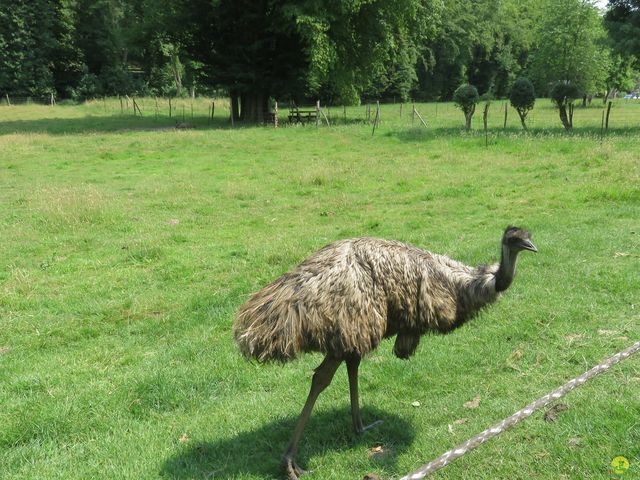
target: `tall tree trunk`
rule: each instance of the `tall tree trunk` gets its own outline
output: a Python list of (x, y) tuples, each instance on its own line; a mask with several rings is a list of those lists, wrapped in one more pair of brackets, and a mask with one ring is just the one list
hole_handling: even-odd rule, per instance
[(231, 91), (230, 94), (230, 104), (231, 114), (235, 122), (239, 120), (239, 100), (238, 93), (235, 91)]
[(523, 112), (525, 111), (517, 110), (520, 118), (523, 129), (526, 131), (528, 130), (525, 122), (527, 113)]
[(172, 71), (174, 78), (174, 82), (176, 89), (176, 95), (180, 97), (182, 90), (182, 78), (180, 70), (180, 64), (179, 57), (177, 53), (173, 53), (171, 56), (170, 63)]
[(473, 107), (463, 113), (465, 113), (465, 118), (466, 122), (465, 123), (465, 127), (467, 131), (471, 129), (471, 124), (473, 115), (475, 111), (475, 105), (473, 105)]
[(559, 113), (561, 121), (563, 125), (566, 130), (570, 130), (572, 127), (572, 123), (570, 118), (567, 114), (567, 106), (571, 107), (571, 104), (568, 104), (563, 102), (563, 103), (559, 105)]
[(570, 129), (573, 128), (573, 119), (574, 107), (573, 103), (569, 103), (568, 108), (569, 127)]
[(260, 123), (264, 121), (265, 115), (268, 111), (268, 100), (269, 96), (263, 92), (253, 92), (249, 93), (245, 93), (241, 95), (241, 109), (240, 120), (251, 123)]

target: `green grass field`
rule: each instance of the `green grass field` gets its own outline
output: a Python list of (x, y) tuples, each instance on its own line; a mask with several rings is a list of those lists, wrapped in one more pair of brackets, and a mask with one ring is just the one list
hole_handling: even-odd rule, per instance
[[(609, 132), (600, 136), (601, 107), (576, 108), (573, 132), (565, 133), (549, 100), (539, 100), (530, 120), (531, 133), (523, 134), (513, 109), (503, 130), (503, 101), (491, 105), (487, 148), (482, 130), (463, 132), (463, 115), (450, 104), (417, 104), (429, 127), (411, 118), (409, 105), (384, 105), (375, 137), (361, 107), (330, 109), (333, 127), (229, 127), (224, 103), (218, 100), (213, 122), (207, 118), (208, 101), (197, 99), (192, 120), (189, 101), (184, 101), (186, 120), (199, 128), (176, 131), (166, 111), (155, 115), (152, 99), (143, 99), (143, 118), (121, 113), (119, 101), (113, 99), (76, 106), (0, 106), (0, 479), (281, 479), (279, 462), (321, 356), (311, 354), (285, 366), (251, 364), (240, 357), (230, 332), (235, 311), (250, 294), (332, 240), (362, 235), (397, 239), (474, 264), (497, 260), (502, 229), (510, 223), (530, 228), (539, 254), (522, 254), (515, 283), (500, 302), (451, 335), (425, 337), (411, 361), (396, 360), (388, 340), (362, 363), (360, 377), (364, 422), (382, 418), (383, 425), (356, 439), (351, 430), (347, 377), (344, 366), (320, 398), (302, 440), (297, 461), (313, 470), (308, 479), (358, 479), (373, 471), (385, 479), (398, 478), (640, 339), (640, 103), (617, 101), (612, 109)], [(434, 475), (433, 479), (607, 479), (610, 460), (622, 454), (632, 463), (623, 480), (640, 478), (640, 356), (633, 357), (561, 399), (569, 408), (554, 423), (544, 422), (542, 411)], [(479, 407), (467, 409), (463, 404), (479, 396)], [(473, 127), (482, 125), (480, 108)]]

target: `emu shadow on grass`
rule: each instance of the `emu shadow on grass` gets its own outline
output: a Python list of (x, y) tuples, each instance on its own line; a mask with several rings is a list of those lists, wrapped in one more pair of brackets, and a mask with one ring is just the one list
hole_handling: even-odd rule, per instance
[[(281, 460), (283, 446), (287, 444), (296, 421), (296, 415), (270, 422), (255, 430), (246, 431), (230, 438), (186, 444), (176, 455), (166, 460), (160, 473), (163, 478), (181, 480), (223, 478), (233, 478), (244, 475), (252, 475), (267, 479), (281, 480), (286, 475)], [(357, 464), (363, 465), (362, 472), (357, 472), (357, 476), (362, 476), (371, 471), (393, 470), (398, 455), (406, 449), (414, 438), (413, 428), (399, 416), (373, 408), (362, 408), (363, 415), (367, 418), (385, 418), (384, 422), (374, 430), (367, 432), (360, 436), (353, 435), (349, 406), (316, 412), (312, 415), (305, 429), (305, 443), (299, 454), (301, 463), (312, 470), (319, 465), (311, 459), (316, 456), (321, 458), (326, 453), (356, 448), (361, 451)], [(368, 457), (368, 450), (377, 445), (383, 445), (387, 450), (386, 455)]]

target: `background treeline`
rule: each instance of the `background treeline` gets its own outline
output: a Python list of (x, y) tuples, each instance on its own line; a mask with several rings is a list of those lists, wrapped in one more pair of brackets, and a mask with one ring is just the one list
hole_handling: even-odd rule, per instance
[(524, 75), (532, 81), (538, 95), (547, 95), (554, 82), (572, 83), (583, 95), (606, 94), (614, 90), (631, 90), (637, 85), (637, 59), (640, 55), (640, 0), (613, 0), (602, 12), (589, 0), (323, 0), (0, 0), (0, 93), (18, 96), (44, 96), (53, 93), (56, 97), (80, 99), (114, 94), (177, 95), (224, 93), (230, 96), (237, 115), (251, 117), (268, 107), (269, 98), (304, 100), (319, 97), (327, 102), (353, 104), (365, 98), (448, 100), (461, 83), (474, 84), (482, 96), (507, 97), (515, 79)]

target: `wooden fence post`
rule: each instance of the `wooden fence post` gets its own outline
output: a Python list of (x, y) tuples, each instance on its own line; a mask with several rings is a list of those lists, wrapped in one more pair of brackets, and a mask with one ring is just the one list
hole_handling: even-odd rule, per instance
[(319, 125), (320, 118), (320, 100), (317, 100), (316, 105), (316, 127), (320, 126)]
[(372, 136), (374, 135), (376, 127), (377, 127), (379, 120), (380, 112), (379, 101), (376, 102), (377, 107), (376, 110), (376, 114), (373, 125)]
[(420, 114), (415, 107), (415, 104), (413, 108), (414, 116), (417, 115), (421, 122), (425, 127), (426, 128), (428, 128), (426, 123), (422, 116)]
[(121, 108), (121, 115), (123, 115), (124, 111), (123, 101), (121, 96), (119, 94), (118, 97), (120, 102)]
[(136, 108), (141, 118), (143, 116), (140, 108), (137, 103), (135, 99), (135, 97), (133, 97), (132, 100), (134, 115), (135, 117), (136, 113)]
[(168, 98), (169, 106), (169, 118), (173, 117), (172, 116), (172, 104), (171, 97)]
[(9, 93), (5, 93), (6, 103), (7, 101), (7, 106), (11, 106), (11, 103), (10, 98), (8, 94)]
[(504, 120), (503, 129), (506, 129), (507, 122), (507, 118), (508, 110), (507, 102), (505, 102), (504, 105)]
[(412, 101), (412, 127), (414, 126), (416, 110), (415, 106), (415, 102)]

